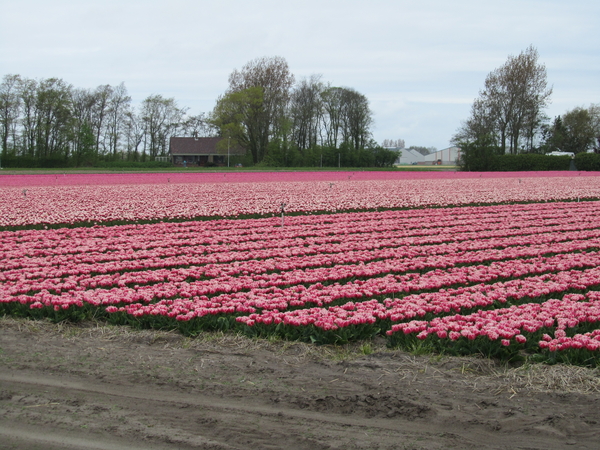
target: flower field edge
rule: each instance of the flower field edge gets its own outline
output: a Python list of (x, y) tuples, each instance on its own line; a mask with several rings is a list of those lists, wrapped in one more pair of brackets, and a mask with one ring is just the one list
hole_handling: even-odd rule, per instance
[[(347, 182), (296, 185), (277, 183), (277, 195), (295, 195), (296, 206), (277, 216), (278, 199), (265, 199), (266, 185), (257, 186), (258, 203), (236, 209), (213, 209), (214, 215), (194, 215), (194, 208), (161, 217), (158, 207), (149, 213), (114, 219), (115, 202), (107, 201), (106, 213), (94, 214), (112, 188), (95, 194), (92, 188), (81, 188), (91, 216), (89, 220), (73, 220), (87, 213), (76, 210), (82, 203), (71, 202), (75, 214), (63, 223), (60, 209), (54, 216), (32, 213), (35, 221), (1, 227), (0, 314), (57, 322), (93, 320), (136, 328), (176, 330), (189, 337), (209, 331), (235, 332), (258, 338), (278, 338), (333, 345), (385, 336), (389, 346), (417, 353), (432, 352), (459, 356), (477, 354), (506, 361), (560, 362), (595, 367), (600, 363), (600, 253), (600, 226), (590, 219), (600, 214), (597, 185), (585, 192), (577, 176), (568, 179), (580, 187), (556, 195), (557, 188), (541, 177), (535, 183), (517, 178), (487, 180), (451, 181), (464, 196), (453, 204), (450, 196), (428, 197), (406, 203), (407, 193), (385, 204), (382, 192), (399, 184)], [(190, 201), (183, 184), (154, 191), (132, 190), (126, 200), (143, 212), (143, 203), (134, 204), (138, 192), (183, 194), (168, 206), (175, 210)], [(61, 205), (36, 201), (34, 187), (17, 196), (21, 213)], [(202, 186), (216, 195), (212, 208), (229, 195), (223, 183)], [(510, 196), (494, 196), (509, 183)], [(494, 320), (510, 329), (488, 329)], [(55, 196), (65, 186), (47, 192)], [(317, 201), (301, 202), (303, 195)]]
[[(377, 336), (385, 337), (389, 348), (399, 349), (415, 354), (434, 354), (454, 356), (466, 356), (477, 355), (510, 364), (527, 362), (553, 364), (561, 363), (593, 368), (600, 366), (600, 351), (583, 348), (551, 349), (546, 346), (542, 348), (539, 344), (556, 332), (556, 327), (546, 327), (534, 332), (522, 332), (523, 340), (492, 340), (481, 335), (473, 339), (461, 335), (455, 339), (441, 338), (432, 334), (423, 339), (415, 333), (405, 334), (401, 333), (389, 334), (392, 324), (389, 320), (378, 320), (373, 323), (353, 325), (332, 330), (327, 330), (311, 325), (301, 327), (283, 324), (255, 324), (249, 326), (236, 320), (236, 315), (219, 314), (184, 320), (163, 316), (134, 316), (120, 312), (108, 313), (104, 307), (86, 305), (71, 307), (66, 309), (47, 307), (33, 309), (21, 304), (0, 304), (0, 314), (36, 320), (49, 320), (55, 323), (67, 321), (73, 323), (89, 320), (98, 321), (117, 326), (128, 326), (134, 329), (150, 329), (166, 331), (179, 331), (183, 336), (196, 337), (202, 333), (215, 331), (239, 333), (250, 338), (268, 339), (273, 337), (292, 341), (299, 341), (319, 345), (341, 345), (353, 342), (367, 341)], [(600, 323), (579, 324), (568, 332), (573, 337), (593, 333), (600, 338)]]

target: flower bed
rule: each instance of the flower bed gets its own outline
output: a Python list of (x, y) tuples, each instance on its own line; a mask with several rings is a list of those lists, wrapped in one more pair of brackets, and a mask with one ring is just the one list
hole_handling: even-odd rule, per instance
[(597, 173), (568, 172), (542, 173), (492, 173), (488, 174), (456, 172), (428, 173), (402, 172), (332, 172), (314, 173), (301, 172), (266, 174), (262, 173), (128, 174), (0, 175), (0, 228), (52, 225), (76, 225), (112, 222), (122, 223), (182, 220), (231, 217), (267, 217), (280, 214), (282, 203), (287, 214), (411, 208), (438, 206), (593, 199), (600, 199), (600, 178)]
[[(460, 354), (478, 352), (510, 359), (525, 351), (550, 359), (596, 366), (599, 360), (600, 225), (596, 219), (600, 212), (600, 201), (556, 201), (561, 196), (572, 195), (580, 177), (569, 177), (569, 190), (557, 176), (551, 190), (547, 178), (486, 178), (488, 194), (500, 187), (492, 180), (520, 184), (531, 202), (542, 191), (551, 202), (479, 206), (441, 207), (445, 202), (461, 204), (457, 196), (434, 204), (437, 208), (397, 210), (399, 202), (376, 202), (384, 188), (396, 193), (398, 180), (336, 181), (343, 197), (358, 196), (346, 209), (366, 209), (370, 211), (285, 217), (283, 227), (281, 217), (229, 219), (47, 229), (18, 229), (0, 232), (0, 312), (70, 321), (93, 317), (140, 326), (176, 328), (192, 336), (206, 329), (237, 329), (252, 335), (277, 335), (320, 343), (343, 342), (380, 334), (388, 337), (390, 345), (412, 348), (421, 347)], [(54, 211), (55, 223), (76, 221), (78, 216), (110, 221), (124, 212), (104, 188), (114, 188), (112, 195), (126, 200), (141, 194), (140, 206), (151, 194), (133, 189), (142, 185), (96, 185), (98, 202), (103, 195), (108, 215), (72, 202), (71, 211)], [(240, 179), (238, 183), (202, 184), (217, 204), (232, 200), (231, 188), (238, 185), (253, 202), (260, 193)], [(322, 181), (270, 185), (298, 201)], [(447, 176), (438, 181), (437, 190), (445, 189), (443, 181), (458, 183), (465, 192), (482, 181), (474, 177), (457, 180)], [(34, 211), (22, 202), (21, 219), (5, 219), (5, 223), (34, 225)], [(509, 201), (505, 194), (487, 197), (480, 191), (461, 198), (467, 203), (489, 203), (493, 198)], [(154, 211), (137, 213), (131, 218), (165, 218)], [(341, 199), (332, 195), (328, 207), (344, 209)], [(596, 197), (594, 183), (588, 183), (587, 197)], [(153, 191), (164, 203), (166, 192)], [(428, 202), (412, 201), (411, 206), (423, 206)], [(31, 199), (32, 184), (23, 198)], [(386, 211), (371, 211), (385, 203)], [(317, 189), (334, 190), (328, 184)], [(419, 183), (435, 181), (424, 177)]]

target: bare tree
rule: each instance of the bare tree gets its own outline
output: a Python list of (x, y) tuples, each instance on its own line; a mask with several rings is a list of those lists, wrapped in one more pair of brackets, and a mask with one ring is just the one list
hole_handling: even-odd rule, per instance
[(3, 79), (0, 85), (0, 139), (2, 143), (2, 155), (6, 157), (9, 147), (9, 138), (12, 134), (12, 148), (14, 149), (16, 145), (16, 132), (17, 122), (20, 114), (21, 102), (20, 91), (21, 79), (19, 75), (6, 75)]
[(343, 88), (335, 87), (328, 87), (321, 95), (323, 104), (324, 114), (322, 121), (324, 137), (323, 141), (326, 146), (333, 148), (337, 148), (341, 142), (342, 119), (343, 101)]
[(547, 106), (553, 89), (548, 86), (546, 78), (546, 69), (544, 65), (538, 63), (538, 51), (531, 46), (517, 56), (510, 56), (505, 64), (488, 74), (485, 81), (485, 86), (473, 104), (471, 116), (458, 131), (453, 140), (467, 142), (477, 140), (487, 135), (491, 135), (497, 142), (501, 153), (509, 152), (515, 154), (519, 152), (521, 142), (524, 137), (529, 148), (533, 145), (533, 137), (540, 127), (543, 117), (543, 109)]
[(319, 130), (323, 115), (323, 103), (322, 96), (325, 86), (320, 80), (321, 75), (314, 75), (309, 78), (301, 80), (292, 92), (289, 111), (292, 126), (291, 128), (292, 140), (300, 151), (304, 151), (319, 144)]
[(394, 139), (384, 139), (382, 143), (382, 147), (387, 148), (405, 148), (405, 141), (402, 139), (392, 140)]
[(216, 135), (217, 131), (214, 126), (210, 123), (209, 119), (203, 112), (195, 116), (187, 116), (183, 118), (183, 122), (181, 123), (180, 136), (195, 137), (211, 137)]
[(325, 113), (323, 117), (323, 126), (325, 134), (325, 144), (330, 147), (337, 148), (340, 144), (345, 143), (350, 145), (356, 150), (364, 148), (369, 140), (371, 134), (370, 127), (372, 124), (372, 114), (369, 107), (368, 100), (365, 96), (350, 88), (334, 87), (329, 87), (322, 94), (323, 109)]
[(139, 161), (139, 147), (144, 137), (144, 124), (142, 119), (135, 114), (135, 112), (130, 109), (124, 113), (124, 129), (126, 145), (127, 160)]
[(165, 98), (160, 95), (151, 95), (145, 99), (142, 105), (140, 115), (144, 125), (144, 137), (145, 141), (144, 153), (147, 149), (151, 158), (167, 153), (169, 138), (174, 135), (180, 126), (185, 111), (177, 106), (176, 101), (172, 98)]
[(125, 120), (125, 115), (129, 108), (131, 103), (131, 99), (123, 82), (121, 84), (112, 89), (108, 104), (105, 138), (108, 142), (108, 152), (116, 157), (118, 150), (120, 138), (123, 136), (123, 127)]

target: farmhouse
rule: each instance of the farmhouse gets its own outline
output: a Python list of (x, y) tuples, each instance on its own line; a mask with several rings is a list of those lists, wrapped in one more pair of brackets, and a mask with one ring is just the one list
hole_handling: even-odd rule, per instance
[(180, 166), (197, 166), (216, 165), (227, 166), (231, 156), (245, 155), (245, 149), (233, 144), (229, 144), (228, 140), (220, 137), (203, 137), (199, 138), (193, 137), (171, 137), (169, 147), (169, 156), (172, 164)]

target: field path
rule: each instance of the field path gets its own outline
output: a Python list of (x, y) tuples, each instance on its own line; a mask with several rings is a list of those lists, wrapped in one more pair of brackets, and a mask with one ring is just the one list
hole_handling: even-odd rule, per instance
[[(415, 357), (401, 352), (391, 352), (376, 342), (368, 356), (357, 351), (358, 347), (337, 349), (293, 343), (256, 341), (230, 336), (208, 336), (191, 341), (173, 333), (137, 332), (117, 328), (61, 325), (5, 319), (0, 319), (0, 449), (81, 449), (85, 450), (140, 449), (400, 449), (556, 449), (569, 448), (594, 449), (600, 437), (600, 396), (598, 392), (566, 393), (528, 387), (491, 362), (475, 359)], [(594, 373), (583, 369), (579, 369), (593, 380)]]

